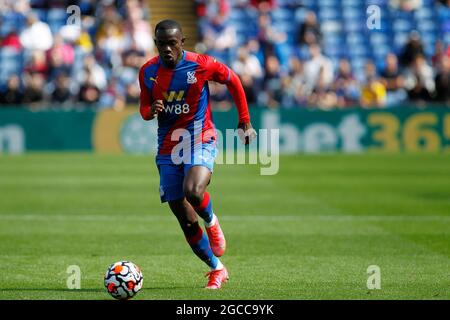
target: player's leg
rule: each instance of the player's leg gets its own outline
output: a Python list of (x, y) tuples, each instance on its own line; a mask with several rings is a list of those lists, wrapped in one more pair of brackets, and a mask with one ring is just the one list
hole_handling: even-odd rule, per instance
[(183, 186), (184, 195), (189, 203), (193, 206), (195, 210), (199, 215), (207, 224), (212, 222), (213, 217), (212, 204), (210, 196), (206, 189), (211, 179), (211, 171), (206, 167), (198, 165), (198, 166), (190, 166), (185, 175)]
[(204, 233), (198, 222), (196, 213), (190, 204), (184, 199), (178, 199), (180, 200), (169, 201), (170, 208), (175, 215), (179, 223), (187, 241), (191, 247), (194, 253), (212, 269), (220, 269), (223, 267), (219, 259), (213, 254), (207, 237)]
[(177, 200), (169, 201), (170, 208), (177, 218), (180, 225), (184, 233), (186, 239), (195, 254), (211, 268), (211, 271), (207, 273), (209, 279), (206, 288), (211, 289), (219, 289), (222, 283), (228, 281), (228, 274), (227, 270), (220, 261), (213, 253), (210, 246), (208, 238), (204, 233), (198, 222), (196, 213), (190, 203), (185, 198)]
[(211, 246), (212, 249), (215, 255), (219, 257), (224, 254), (226, 247), (226, 241), (218, 220), (216, 215), (213, 213), (212, 200), (209, 194), (206, 190), (211, 178), (211, 171), (208, 167), (201, 165), (196, 165), (188, 167), (184, 180), (183, 188), (184, 194), (187, 200), (192, 206), (198, 214), (204, 220), (206, 229)]
[(198, 222), (196, 212), (185, 198), (183, 191), (183, 184), (184, 174), (182, 166), (170, 165), (158, 165), (158, 169), (160, 174), (160, 193), (162, 202), (168, 202), (170, 208), (177, 218), (187, 241), (195, 254), (211, 268), (209, 280), (207, 288), (215, 289), (220, 288), (222, 282), (227, 280), (228, 276), (226, 269), (212, 251), (207, 237), (203, 232)]

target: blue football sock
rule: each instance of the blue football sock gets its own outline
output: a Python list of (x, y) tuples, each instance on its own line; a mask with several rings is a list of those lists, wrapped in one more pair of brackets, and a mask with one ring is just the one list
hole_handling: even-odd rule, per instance
[(219, 263), (219, 260), (212, 252), (208, 238), (201, 228), (197, 222), (190, 227), (195, 228), (192, 236), (186, 236), (186, 239), (191, 247), (194, 253), (212, 269), (216, 269), (216, 268)]
[(194, 207), (195, 210), (198, 214), (206, 223), (210, 223), (212, 221), (213, 217), (212, 202), (210, 196), (208, 192), (205, 192), (204, 195), (203, 199), (200, 205)]

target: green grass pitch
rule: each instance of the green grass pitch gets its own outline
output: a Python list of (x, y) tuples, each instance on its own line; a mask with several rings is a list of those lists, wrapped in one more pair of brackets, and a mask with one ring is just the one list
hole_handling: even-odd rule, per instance
[[(222, 260), (229, 270), (231, 280), (219, 291), (204, 290), (206, 266), (193, 255), (167, 205), (160, 205), (158, 187), (159, 178), (152, 156), (101, 155), (77, 153), (45, 153), (0, 157), (0, 257), (3, 271), (0, 276), (0, 299), (112, 299), (103, 287), (103, 277), (108, 265), (119, 260), (130, 260), (141, 266), (144, 276), (144, 288), (134, 299), (450, 299), (450, 154), (399, 155), (373, 154), (357, 155), (283, 156), (280, 160), (280, 172), (274, 176), (261, 176), (257, 165), (217, 165), (209, 190), (213, 198), (214, 209), (220, 220), (228, 242), (228, 249)], [(79, 265), (82, 273), (80, 290), (67, 290), (67, 267), (71, 265)], [(381, 269), (381, 290), (367, 289), (367, 267), (375, 264)]]

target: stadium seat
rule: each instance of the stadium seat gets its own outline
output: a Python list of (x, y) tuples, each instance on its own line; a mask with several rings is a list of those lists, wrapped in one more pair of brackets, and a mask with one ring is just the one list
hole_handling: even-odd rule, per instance
[(343, 7), (363, 7), (364, 5), (364, 3), (359, 0), (342, 0), (341, 3)]
[(356, 45), (367, 45), (367, 40), (362, 33), (348, 33), (346, 39), (347, 44), (351, 46)]
[(319, 19), (322, 23), (326, 21), (340, 18), (340, 12), (336, 10), (332, 9), (325, 9), (319, 11), (318, 16)]
[(449, 46), (450, 44), (450, 32), (449, 32), (445, 34), (444, 37), (444, 42), (446, 46)]
[(365, 2), (366, 6), (372, 5), (376, 5), (382, 7), (386, 7), (388, 3), (389, 0), (366, 0)]
[(375, 47), (389, 44), (389, 40), (386, 34), (384, 33), (379, 32), (375, 33), (371, 33), (370, 36), (370, 41), (373, 47)]
[(339, 1), (337, 0), (318, 0), (317, 2), (319, 7), (338, 7), (339, 5)]
[(272, 18), (274, 22), (285, 21), (291, 23), (294, 19), (294, 12), (288, 9), (280, 8), (273, 10), (270, 12), (271, 18)]
[(393, 28), (394, 32), (407, 32), (414, 29), (414, 26), (413, 21), (406, 19), (398, 19), (393, 22)]
[(47, 22), (49, 26), (52, 31), (52, 33), (58, 33), (58, 32), (61, 28), (61, 27), (65, 25), (67, 21), (67, 14), (65, 10), (57, 8), (58, 9), (50, 9), (47, 14)]
[(340, 32), (344, 31), (343, 30), (343, 25), (341, 21), (339, 20), (330, 20), (332, 21), (327, 21), (322, 23), (321, 25), (321, 29), (322, 33), (327, 34), (332, 34)]
[(324, 33), (323, 41), (326, 46), (336, 46), (345, 45), (345, 37), (340, 33)]
[(433, 10), (429, 8), (425, 7), (424, 7), (417, 9), (414, 13), (414, 15), (416, 19), (417, 20), (432, 19), (433, 17)]
[(295, 10), (294, 18), (297, 24), (301, 24), (303, 22), (308, 11), (306, 8), (301, 7)]
[(398, 50), (402, 49), (408, 40), (409, 34), (407, 33), (403, 33), (399, 32), (401, 33), (396, 33), (394, 37), (393, 43), (395, 51), (398, 52)]
[(37, 9), (35, 8), (31, 11), (38, 17), (40, 21), (47, 22), (47, 11), (43, 9)]
[(364, 19), (365, 21), (365, 11), (361, 11), (361, 10), (350, 7), (344, 7), (342, 10), (342, 15), (345, 20), (355, 20), (360, 19), (358, 20)]
[(12, 31), (20, 32), (25, 26), (26, 22), (26, 20), (25, 16), (19, 13), (13, 12), (7, 12), (3, 14), (0, 14), (0, 31), (1, 35), (0, 36), (5, 36)]
[(344, 25), (344, 30), (347, 32), (363, 32), (366, 28), (365, 22), (361, 21), (347, 21)]
[(422, 33), (429, 32), (436, 32), (438, 28), (433, 20), (423, 20), (425, 21), (420, 21), (417, 25), (417, 27), (418, 31)]
[(53, 9), (50, 9), (47, 14), (47, 21), (56, 21), (54, 20), (60, 21), (64, 21), (67, 19), (67, 15), (66, 10), (57, 8)]
[[(0, 60), (5, 61), (6, 61), (9, 63), (13, 60), (14, 60), (21, 54), (15, 49), (6, 47), (4, 48), (0, 48)], [(1, 64), (2, 66), (4, 65), (2, 64)]]
[(309, 9), (314, 9), (317, 5), (317, 4), (316, 0), (302, 0), (302, 2), (301, 2), (303, 6)]
[(235, 9), (231, 10), (228, 18), (232, 21), (241, 21), (246, 19), (247, 17), (247, 16), (244, 10), (238, 9)]

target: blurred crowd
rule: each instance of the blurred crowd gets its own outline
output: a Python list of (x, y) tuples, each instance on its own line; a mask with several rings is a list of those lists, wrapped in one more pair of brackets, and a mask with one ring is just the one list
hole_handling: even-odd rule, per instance
[[(249, 103), (276, 108), (295, 108), (302, 107), (328, 109), (335, 108), (343, 108), (355, 106), (384, 108), (405, 105), (428, 105), (432, 103), (450, 106), (450, 45), (445, 45), (443, 39), (437, 39), (432, 57), (426, 55), (420, 33), (415, 30), (410, 31), (406, 42), (399, 52), (387, 52), (380, 65), (369, 59), (365, 62), (360, 77), (356, 75), (345, 53), (333, 61), (323, 53), (323, 30), (314, 11), (308, 9), (293, 33), (295, 38), (289, 41), (289, 34), (284, 31), (280, 22), (273, 22), (272, 18), (281, 0), (197, 0), (197, 14), (200, 18), (199, 24), (201, 41), (197, 46), (197, 50), (214, 55), (229, 63), (240, 77), (245, 89)], [(212, 84), (213, 99), (220, 108), (226, 109), (230, 107), (230, 98), (225, 88)], [(421, 0), (391, 0), (389, 6), (394, 10), (414, 11), (422, 5)], [(230, 13), (234, 10), (245, 11), (244, 26), (239, 26), (230, 19)], [(283, 6), (293, 11), (297, 10), (305, 1), (283, 0)], [(450, 12), (450, 1), (436, 2), (436, 6)], [(256, 20), (256, 28), (252, 29), (251, 20)], [(239, 35), (244, 31), (247, 36), (240, 40)]]
[[(433, 103), (450, 106), (450, 45), (441, 39), (437, 39), (432, 55), (425, 53), (421, 32), (411, 30), (401, 52), (389, 52), (383, 56), (383, 65), (370, 60), (365, 62), (361, 73), (356, 74), (350, 59), (344, 55), (334, 60), (324, 53), (323, 37), (326, 33), (313, 10), (306, 10), (299, 21), (287, 27), (295, 27), (294, 38), (273, 21), (272, 16), (282, 1), (284, 7), (295, 12), (306, 0), (194, 0), (198, 20), (199, 40), (195, 48), (197, 52), (211, 54), (231, 66), (241, 79), (249, 104), (278, 108), (314, 108), (327, 109), (357, 106), (385, 108), (409, 104), (426, 105)], [(17, 64), (18, 70), (0, 80), (0, 105), (25, 105), (63, 107), (122, 108), (128, 104), (138, 104), (140, 88), (137, 81), (139, 67), (155, 54), (149, 7), (145, 0), (53, 0), (1, 0), (0, 5), (0, 69), (0, 74), (10, 62)], [(232, 106), (232, 100), (225, 86), (210, 83), (213, 108), (227, 110)], [(413, 11), (421, 6), (422, 0), (390, 0), (389, 5), (396, 10)], [(244, 12), (253, 19), (239, 31), (230, 16), (232, 11)], [(79, 22), (65, 10), (74, 4), (80, 7), (81, 14)], [(436, 1), (435, 5), (450, 12), (450, 0)], [(6, 30), (7, 21), (13, 26)]]
[[(14, 19), (13, 27), (1, 39), (0, 48), (3, 58), (8, 55), (13, 57), (9, 60), (19, 65), (18, 71), (8, 75), (0, 89), (0, 104), (43, 106), (49, 105), (57, 108), (78, 106), (83, 107), (102, 108), (106, 107), (123, 108), (126, 104), (138, 104), (140, 91), (137, 79), (140, 66), (154, 55), (154, 45), (147, 4), (141, 0), (103, 0), (99, 1), (91, 0), (68, 1), (62, 0), (51, 1), (35, 0), (1, 0), (0, 5), (0, 15), (3, 20)], [(67, 14), (66, 10), (73, 4), (78, 5), (81, 14), (78, 21), (77, 8)], [(59, 14), (61, 19), (51, 20), (50, 15), (54, 16)], [(8, 64), (3, 62), (2, 68)]]

